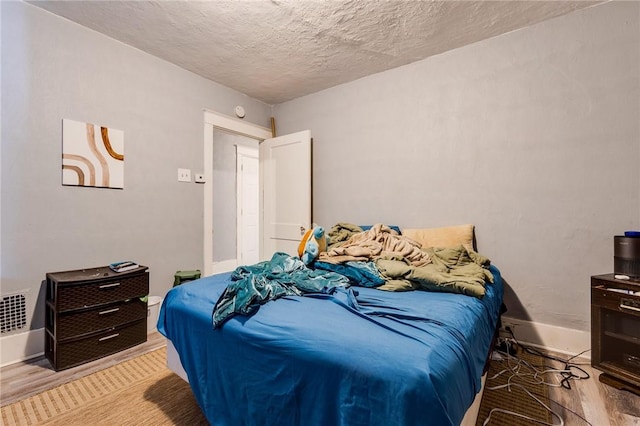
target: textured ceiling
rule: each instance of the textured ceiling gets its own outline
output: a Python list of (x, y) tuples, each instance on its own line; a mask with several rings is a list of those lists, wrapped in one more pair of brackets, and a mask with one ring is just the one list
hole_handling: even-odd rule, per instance
[(154, 1), (112, 1), (35, 1), (30, 3), (182, 67), (204, 77), (271, 104), (276, 104), (405, 64), (574, 11), (601, 2), (575, 1), (460, 1), (282, 0)]

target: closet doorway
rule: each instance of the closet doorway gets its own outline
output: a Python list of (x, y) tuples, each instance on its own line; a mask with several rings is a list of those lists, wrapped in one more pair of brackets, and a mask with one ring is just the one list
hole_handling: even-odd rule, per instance
[[(239, 120), (225, 115), (205, 110), (204, 115), (204, 171), (205, 175), (204, 194), (204, 256), (203, 275), (208, 276), (217, 273), (230, 271), (243, 262), (242, 258), (252, 259), (254, 249), (252, 244), (259, 244), (260, 236), (259, 225), (255, 230), (255, 220), (260, 220), (260, 215), (251, 220), (240, 219), (239, 214), (247, 207), (252, 211), (254, 203), (260, 204), (251, 193), (260, 190), (253, 185), (259, 178), (253, 168), (257, 166), (251, 157), (258, 158), (258, 143), (273, 136), (270, 129)], [(249, 253), (245, 254), (245, 246)], [(239, 166), (245, 170), (238, 170)]]
[[(311, 133), (307, 130), (272, 138), (272, 130), (221, 114), (205, 110), (204, 131), (204, 170), (205, 174), (204, 193), (204, 276), (233, 270), (236, 266), (256, 263), (256, 248), (255, 235), (258, 234), (257, 260), (268, 260), (277, 251), (295, 254), (301, 237), (311, 226), (312, 187), (311, 182)], [(213, 188), (218, 182), (222, 183), (220, 189)], [(233, 152), (231, 159), (223, 151)], [(258, 149), (257, 162), (255, 152), (256, 145)], [(258, 194), (257, 207), (255, 196), (256, 190)], [(222, 151), (214, 154), (214, 149)]]
[(213, 209), (212, 213), (213, 229), (212, 253), (213, 273), (224, 272), (235, 269), (239, 265), (254, 264), (259, 261), (259, 210), (258, 141), (248, 137), (213, 129), (212, 172)]

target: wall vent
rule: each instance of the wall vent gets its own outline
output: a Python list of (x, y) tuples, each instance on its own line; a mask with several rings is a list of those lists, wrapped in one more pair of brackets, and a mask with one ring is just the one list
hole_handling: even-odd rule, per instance
[(0, 305), (0, 334), (6, 333), (26, 327), (26, 298), (24, 294), (15, 294), (13, 295), (3, 296)]

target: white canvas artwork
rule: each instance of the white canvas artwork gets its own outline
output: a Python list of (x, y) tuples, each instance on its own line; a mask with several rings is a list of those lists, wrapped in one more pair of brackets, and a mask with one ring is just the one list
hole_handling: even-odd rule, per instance
[(124, 132), (98, 125), (64, 119), (63, 127), (62, 172), (62, 184), (67, 185), (124, 189)]

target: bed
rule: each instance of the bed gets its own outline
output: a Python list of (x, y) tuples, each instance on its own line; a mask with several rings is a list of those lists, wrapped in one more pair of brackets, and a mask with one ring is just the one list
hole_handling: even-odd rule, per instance
[(166, 295), (159, 314), (158, 329), (168, 340), (168, 366), (187, 381), (209, 423), (216, 425), (449, 425), (474, 424), (480, 400), (485, 366), (499, 318), (503, 292), (502, 280), (498, 268), (491, 264), (488, 269), (493, 278), (482, 298), (453, 293), (424, 291), (389, 292), (367, 287), (352, 286), (325, 293), (283, 297), (266, 303), (250, 316), (234, 316), (215, 329), (212, 325), (213, 308), (231, 281), (231, 273), (220, 274), (189, 282), (174, 288)]

